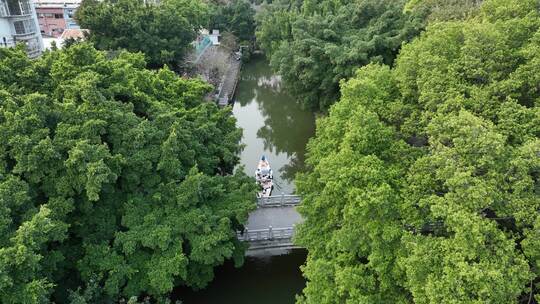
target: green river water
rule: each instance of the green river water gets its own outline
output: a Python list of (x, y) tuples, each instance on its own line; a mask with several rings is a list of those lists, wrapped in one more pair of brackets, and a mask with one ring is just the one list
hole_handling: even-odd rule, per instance
[[(274, 172), (275, 186), (274, 195), (282, 193), (289, 194), (294, 192), (294, 175), (304, 168), (305, 151), (308, 140), (314, 135), (315, 123), (314, 114), (304, 110), (282, 89), (280, 78), (272, 73), (264, 58), (256, 57), (243, 67), (242, 74), (237, 90), (233, 113), (244, 132), (243, 143), (245, 147), (241, 155), (241, 164), (248, 175), (253, 175), (260, 156), (265, 155), (269, 160)], [(206, 289), (196, 292), (186, 288), (175, 289), (173, 300), (181, 299), (186, 304), (291, 304), (295, 302), (295, 295), (301, 292), (305, 284), (299, 268), (305, 262), (306, 254), (305, 250), (294, 250), (278, 255), (262, 255), (247, 258), (242, 268), (235, 268), (230, 260), (216, 269), (215, 278)]]

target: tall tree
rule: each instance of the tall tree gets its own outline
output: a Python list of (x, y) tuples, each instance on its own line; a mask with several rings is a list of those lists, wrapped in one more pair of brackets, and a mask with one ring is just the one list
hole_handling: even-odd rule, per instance
[(308, 282), (299, 303), (533, 303), (540, 301), (539, 243), (540, 197), (540, 116), (538, 78), (535, 72), (540, 62), (540, 16), (537, 0), (487, 0), (481, 7), (477, 18), (432, 24), (420, 38), (403, 47), (394, 68), (373, 63), (359, 70), (354, 78), (342, 85), (340, 101), (331, 108), (329, 117), (318, 121), (317, 134), (308, 147), (309, 173), (298, 176), (297, 186), (304, 199), (300, 211), (306, 220), (300, 227), (297, 242), (310, 252), (303, 270)]
[(270, 57), (273, 69), (283, 76), (284, 81), (290, 92), (295, 96), (307, 107), (317, 110), (325, 110), (339, 98), (339, 82), (352, 76), (357, 68), (372, 62), (391, 64), (395, 58), (402, 43), (409, 40), (418, 34), (423, 25), (423, 19), (404, 12), (404, 1), (374, 0), (338, 1), (334, 0), (316, 1), (305, 0), (301, 8), (290, 11), (292, 4), (285, 8), (282, 3), (271, 9), (271, 13), (261, 15), (260, 20), (261, 25), (257, 35), (260, 44)]
[(89, 38), (98, 49), (107, 50), (123, 49), (134, 52), (140, 52), (144, 53), (149, 67), (156, 68), (168, 65), (175, 69), (179, 68), (186, 52), (197, 36), (199, 30), (207, 24), (208, 7), (200, 0), (169, 0), (155, 1), (133, 0), (83, 0), (76, 14), (76, 18), (81, 27), (91, 30)]
[(76, 44), (62, 51), (47, 53), (38, 60), (27, 60), (23, 50), (0, 49), (0, 133), (3, 139), (0, 149), (0, 303), (46, 303), (50, 298), (59, 303), (67, 302), (68, 290), (77, 291), (71, 298), (101, 303), (146, 294), (158, 299), (170, 292), (175, 285), (186, 285), (201, 288), (213, 278), (213, 267), (230, 258), (241, 261), (244, 247), (236, 238), (236, 232), (247, 219), (247, 214), (253, 207), (254, 183), (243, 174), (227, 175), (237, 163), (241, 133), (228, 111), (203, 100), (210, 87), (200, 81), (180, 78), (166, 68), (158, 71), (145, 70), (144, 55), (121, 52), (113, 56), (96, 50), (87, 44)]
[(249, 41), (253, 39), (255, 34), (255, 11), (248, 0), (234, 0), (227, 4), (216, 4), (212, 6), (212, 11), (210, 15), (210, 21), (209, 28), (229, 32), (233, 34), (241, 41)]
[(405, 11), (423, 11), (427, 13), (427, 16), (430, 21), (445, 21), (459, 19), (465, 19), (473, 16), (478, 13), (483, 0), (410, 0), (405, 7)]

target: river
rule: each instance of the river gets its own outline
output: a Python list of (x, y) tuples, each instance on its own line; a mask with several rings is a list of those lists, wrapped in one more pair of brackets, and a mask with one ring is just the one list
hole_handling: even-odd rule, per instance
[(294, 193), (294, 177), (296, 173), (304, 168), (305, 153), (307, 141), (314, 135), (315, 121), (313, 113), (302, 109), (297, 102), (282, 89), (280, 78), (272, 73), (266, 60), (257, 57), (243, 67), (241, 79), (239, 83), (233, 113), (237, 120), (238, 126), (242, 128), (244, 133), (243, 142), (245, 148), (241, 155), (241, 164), (248, 175), (253, 175), (259, 160), (263, 154), (267, 157), (274, 172), (275, 195), (281, 193), (290, 194)]
[[(294, 192), (294, 175), (304, 168), (305, 151), (308, 140), (314, 135), (315, 123), (314, 114), (304, 110), (282, 89), (280, 78), (272, 73), (266, 60), (260, 57), (256, 57), (244, 66), (236, 95), (236, 101), (233, 108), (233, 114), (236, 118), (238, 126), (242, 128), (244, 136), (242, 141), (245, 147), (241, 155), (241, 164), (247, 175), (253, 175), (258, 161), (263, 154), (268, 158), (273, 169), (276, 188), (274, 194), (284, 193), (289, 194)], [(183, 304), (291, 304), (295, 302), (295, 295), (300, 293), (305, 284), (299, 268), (306, 260), (306, 250), (293, 250), (279, 255), (264, 255), (246, 257), (244, 265), (240, 268), (235, 268), (230, 260), (215, 270), (215, 279), (203, 290), (196, 292), (186, 288), (175, 289), (173, 300), (181, 299)]]
[(215, 279), (204, 289), (196, 292), (186, 288), (175, 289), (172, 299), (176, 300), (180, 299), (182, 304), (295, 304), (295, 295), (300, 293), (305, 286), (305, 282), (298, 267), (305, 262), (306, 256), (305, 250), (293, 250), (287, 254), (275, 256), (246, 257), (244, 265), (240, 268), (235, 268), (232, 261), (228, 261), (222, 266), (215, 269)]

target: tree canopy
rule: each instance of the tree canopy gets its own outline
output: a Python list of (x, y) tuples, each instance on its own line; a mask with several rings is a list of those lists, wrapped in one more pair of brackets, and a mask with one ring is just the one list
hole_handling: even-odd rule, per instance
[(484, 2), (476, 18), (460, 21), (432, 23), (420, 38), (404, 46), (394, 68), (379, 64), (369, 64), (341, 86), (341, 100), (331, 108), (329, 117), (319, 120), (316, 137), (309, 143), (307, 161), (310, 171), (297, 177), (297, 187), (304, 200), (300, 210), (305, 219), (298, 232), (297, 243), (308, 248), (308, 260), (302, 271), (309, 281), (298, 303), (532, 303), (540, 300), (540, 94), (538, 70), (540, 66), (540, 14), (537, 0), (489, 0)]
[(200, 29), (207, 24), (208, 12), (208, 6), (200, 0), (163, 0), (159, 1), (129, 0), (84, 0), (76, 13), (76, 18), (81, 27), (90, 30), (89, 40), (93, 42), (98, 49), (105, 50), (123, 49), (134, 52), (144, 52), (149, 67), (156, 68), (168, 65), (175, 69), (179, 68), (190, 45), (196, 38)]
[(424, 19), (419, 16), (404, 11), (405, 1), (383, 0), (366, 0), (344, 1), (327, 0), (321, 1), (304, 0), (301, 5), (294, 1), (280, 1), (272, 5), (264, 12), (260, 14), (257, 35), (258, 43), (270, 59), (271, 65), (283, 78), (288, 90), (307, 107), (318, 110), (325, 110), (339, 98), (339, 81), (354, 76), (354, 70), (371, 62), (392, 64), (402, 44), (418, 34), (423, 25)]
[(241, 41), (249, 41), (253, 39), (255, 34), (255, 11), (252, 7), (250, 2), (246, 0), (234, 0), (226, 4), (215, 4), (211, 6), (211, 11), (209, 19), (210, 20), (209, 29), (218, 29), (224, 32), (229, 32), (236, 36)]
[(144, 55), (121, 51), (113, 57), (82, 42), (58, 52), (49, 52), (39, 59), (29, 60), (22, 49), (0, 49), (0, 133), (3, 143), (0, 148), (0, 303), (26, 303), (67, 302), (68, 297), (76, 303), (105, 303), (148, 294), (157, 299), (171, 291), (174, 286), (183, 285), (202, 288), (213, 278), (213, 267), (229, 258), (242, 259), (244, 246), (236, 239), (236, 230), (241, 228), (254, 204), (254, 182), (243, 174), (228, 175), (237, 163), (241, 133), (229, 112), (203, 100), (210, 87), (201, 81), (181, 78), (166, 68), (156, 71), (147, 70)]
[(466, 19), (477, 14), (481, 5), (484, 0), (409, 0), (405, 7), (405, 11), (423, 11), (426, 15), (427, 19), (431, 21), (445, 21), (459, 19)]

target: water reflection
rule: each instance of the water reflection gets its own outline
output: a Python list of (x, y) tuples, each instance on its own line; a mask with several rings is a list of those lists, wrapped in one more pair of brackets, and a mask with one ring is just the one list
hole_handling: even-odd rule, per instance
[(265, 60), (258, 58), (244, 66), (236, 97), (236, 101), (233, 112), (238, 121), (239, 126), (244, 129), (243, 143), (247, 146), (241, 156), (241, 162), (251, 176), (255, 168), (258, 158), (263, 154), (269, 157), (274, 172), (280, 172), (275, 175), (275, 181), (279, 192), (290, 193), (294, 191), (293, 179), (296, 173), (304, 168), (305, 152), (306, 145), (309, 139), (314, 133), (314, 115), (308, 111), (303, 110), (295, 100), (282, 91), (281, 78), (273, 74)]
[(269, 88), (278, 92), (281, 92), (281, 76), (279, 75), (272, 75), (268, 77), (266, 76), (262, 76), (257, 79), (257, 83), (259, 87), (264, 87)]

